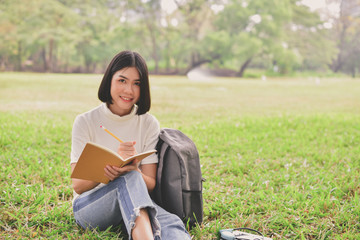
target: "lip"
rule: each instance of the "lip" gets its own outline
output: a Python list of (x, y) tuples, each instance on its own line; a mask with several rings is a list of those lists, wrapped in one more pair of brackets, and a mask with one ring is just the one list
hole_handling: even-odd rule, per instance
[(133, 98), (126, 97), (120, 96), (121, 99), (126, 102), (132, 102)]

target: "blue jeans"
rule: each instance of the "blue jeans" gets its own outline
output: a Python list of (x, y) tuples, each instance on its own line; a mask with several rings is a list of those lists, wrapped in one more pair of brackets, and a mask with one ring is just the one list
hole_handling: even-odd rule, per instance
[(136, 218), (139, 214), (140, 209), (147, 208), (154, 235), (154, 239), (173, 240), (177, 239), (182, 240), (190, 239), (190, 236), (186, 230), (183, 223), (179, 217), (164, 210), (153, 202), (149, 195), (144, 181), (140, 173), (136, 171), (132, 171), (120, 177), (94, 192), (87, 194), (86, 192), (82, 194), (74, 201), (73, 208), (75, 220), (82, 228), (97, 228), (104, 230), (111, 226), (118, 226), (123, 221), (130, 239), (131, 239), (131, 231), (135, 224)]

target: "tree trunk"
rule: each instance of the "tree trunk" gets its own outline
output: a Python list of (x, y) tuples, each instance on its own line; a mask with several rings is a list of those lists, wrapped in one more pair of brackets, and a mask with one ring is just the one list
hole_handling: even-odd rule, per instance
[(47, 71), (51, 72), (53, 67), (52, 65), (53, 63), (53, 57), (54, 43), (54, 39), (50, 39), (49, 44), (49, 53), (47, 61), (48, 62), (47, 64), (48, 68)]
[(18, 41), (18, 48), (17, 63), (17, 71), (22, 71), (22, 48), (21, 41)]
[(207, 59), (209, 60), (204, 60), (196, 62), (193, 62), (189, 68), (185, 71), (185, 74), (189, 73), (192, 69), (199, 67), (202, 65), (206, 63), (210, 63), (212, 60)]
[(244, 72), (250, 63), (252, 59), (253, 58), (249, 58), (241, 67), (239, 71), (236, 75), (236, 76), (241, 77), (243, 77)]
[(151, 21), (147, 21), (146, 25), (148, 29), (150, 36), (152, 48), (151, 54), (153, 59), (155, 63), (155, 67), (154, 72), (156, 75), (159, 71), (159, 60), (157, 48), (157, 35), (155, 30), (152, 24), (152, 23), (149, 22)]
[(153, 42), (153, 51), (152, 55), (155, 63), (155, 68), (154, 70), (155, 74), (159, 73), (159, 61), (156, 46), (156, 42)]
[[(332, 71), (336, 73), (337, 72), (340, 70), (344, 62), (344, 60), (343, 53), (345, 48), (346, 42), (346, 38), (348, 26), (348, 24), (346, 21), (342, 21), (341, 23), (342, 27), (340, 35), (340, 40), (337, 47), (339, 51), (336, 57), (337, 58), (333, 60), (331, 66)], [(345, 19), (344, 16), (339, 16), (343, 19)], [(343, 2), (341, 2), (341, 7), (343, 6)], [(339, 12), (342, 13), (342, 11)]]
[(0, 58), (0, 71), (6, 71), (7, 67), (8, 59), (7, 61), (8, 57), (9, 56), (5, 55), (1, 57)]
[(210, 58), (208, 59), (199, 59), (199, 58), (198, 54), (192, 54), (191, 63), (191, 64), (187, 69), (185, 72), (185, 74), (189, 73), (192, 69), (199, 67), (204, 64), (206, 63), (210, 63), (214, 61), (215, 60), (219, 59), (221, 57), (220, 55), (210, 56)]
[(47, 72), (48, 70), (48, 65), (47, 65), (48, 63), (46, 57), (46, 49), (47, 48), (43, 47), (42, 52), (42, 56), (43, 62), (44, 72)]
[(352, 74), (352, 77), (355, 78), (356, 78), (356, 73), (357, 69), (354, 65), (352, 68), (352, 72), (351, 70)]

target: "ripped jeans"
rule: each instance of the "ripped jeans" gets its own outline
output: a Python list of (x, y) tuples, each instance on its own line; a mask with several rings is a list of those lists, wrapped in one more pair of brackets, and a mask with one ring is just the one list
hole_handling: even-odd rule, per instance
[(154, 236), (154, 239), (173, 240), (177, 239), (182, 240), (190, 239), (190, 236), (186, 230), (183, 223), (179, 217), (164, 210), (153, 202), (149, 195), (144, 181), (140, 173), (136, 171), (132, 171), (120, 177), (94, 192), (87, 194), (86, 192), (82, 194), (74, 201), (73, 206), (74, 216), (77, 223), (83, 228), (97, 228), (104, 230), (111, 226), (119, 226), (123, 221), (130, 239), (131, 239), (131, 231), (135, 224), (136, 217), (139, 213), (140, 209), (145, 208), (148, 210)]

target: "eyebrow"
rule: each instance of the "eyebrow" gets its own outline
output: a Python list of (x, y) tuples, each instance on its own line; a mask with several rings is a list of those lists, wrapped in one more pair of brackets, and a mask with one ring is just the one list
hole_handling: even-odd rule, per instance
[[(125, 76), (120, 74), (118, 77), (124, 78), (128, 80), (130, 80)], [(140, 79), (136, 79), (133, 81), (140, 81)]]
[(120, 75), (118, 76), (122, 78), (128, 79), (126, 76)]

